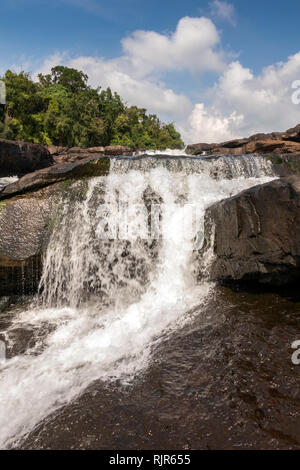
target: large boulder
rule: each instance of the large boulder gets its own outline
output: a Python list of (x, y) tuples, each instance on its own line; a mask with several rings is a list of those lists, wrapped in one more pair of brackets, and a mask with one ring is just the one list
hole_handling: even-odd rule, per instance
[(41, 255), (46, 238), (47, 238), (52, 204), (51, 198), (40, 198), (41, 194), (34, 194), (30, 197), (17, 199), (0, 203), (0, 296), (21, 295), (34, 293), (37, 288), (41, 272)]
[(110, 159), (107, 157), (90, 157), (72, 163), (58, 164), (51, 167), (40, 170), (27, 174), (15, 182), (6, 186), (0, 190), (0, 200), (10, 197), (17, 194), (21, 194), (44, 187), (51, 185), (60, 181), (107, 175), (110, 168)]
[(249, 139), (238, 139), (218, 144), (216, 143), (209, 144), (205, 143), (193, 144), (186, 146), (186, 153), (190, 155), (199, 155), (203, 154), (212, 155), (243, 154), (243, 146), (249, 142)]
[(264, 157), (272, 163), (274, 172), (278, 176), (283, 177), (300, 174), (300, 153), (290, 153), (286, 154), (275, 154)]
[(0, 177), (13, 176), (15, 175), (20, 176), (33, 171), (51, 166), (54, 162), (53, 158), (50, 154), (47, 148), (40, 145), (30, 143), (0, 139)]
[(241, 193), (234, 197), (216, 203), (207, 210), (205, 220), (205, 240), (204, 247), (199, 257), (199, 262), (208, 256), (212, 256), (208, 275), (211, 280), (226, 283), (252, 281), (273, 285), (281, 285), (300, 280), (300, 176), (295, 176), (254, 187)]
[(132, 156), (136, 154), (139, 150), (124, 146), (116, 145), (117, 146), (97, 147), (85, 148), (75, 147), (69, 148), (50, 146), (48, 149), (54, 159), (55, 163), (71, 163), (89, 158), (93, 156)]
[(274, 154), (279, 154), (300, 153), (300, 139), (299, 142), (286, 139), (287, 140), (277, 139), (265, 139), (261, 140), (262, 136), (260, 135), (260, 139), (256, 138), (252, 140), (246, 139), (239, 139), (219, 144), (195, 144), (187, 146), (186, 152), (191, 155), (198, 155), (202, 154), (213, 155), (232, 155), (255, 154), (267, 155)]
[(243, 147), (242, 152), (246, 154), (272, 154), (270, 153), (279, 154), (300, 153), (300, 143), (298, 142), (283, 140), (258, 140), (256, 141), (252, 141), (248, 143)]
[(287, 140), (290, 140), (296, 142), (300, 142), (300, 124), (299, 124), (293, 128), (289, 129), (286, 131), (286, 135), (283, 137)]
[(88, 186), (88, 178), (95, 176), (105, 175), (109, 172), (110, 160), (106, 157), (94, 157), (86, 160), (70, 164), (58, 165), (26, 175), (17, 182), (6, 186), (0, 193), (0, 297), (15, 295), (33, 294), (37, 290), (41, 274), (43, 254), (48, 242), (52, 230), (59, 216), (59, 205), (62, 198), (67, 198), (69, 202), (77, 199), (84, 200)]

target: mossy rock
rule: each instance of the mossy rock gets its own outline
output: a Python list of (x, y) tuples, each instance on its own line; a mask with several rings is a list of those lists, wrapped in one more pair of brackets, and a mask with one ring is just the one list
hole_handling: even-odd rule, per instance
[[(110, 159), (106, 157), (99, 158), (93, 159), (87, 162), (83, 161), (69, 164), (65, 165), (64, 168), (57, 168), (58, 171), (52, 172), (55, 174), (60, 174), (62, 170), (67, 176), (67, 180), (70, 185), (71, 179), (75, 179), (88, 178), (99, 176), (105, 176), (109, 174), (110, 168)], [(68, 171), (68, 166), (70, 166), (70, 171)]]
[(0, 215), (1, 217), (1, 212), (4, 210), (6, 205), (6, 201), (0, 201)]
[(296, 174), (300, 174), (300, 155), (296, 154), (287, 154), (281, 155), (271, 154), (264, 157), (273, 164), (275, 172), (280, 176), (286, 176)]

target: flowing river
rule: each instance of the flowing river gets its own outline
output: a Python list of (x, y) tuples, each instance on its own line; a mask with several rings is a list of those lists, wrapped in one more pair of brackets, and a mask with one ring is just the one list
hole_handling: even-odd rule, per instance
[(213, 203), (275, 178), (270, 163), (259, 157), (169, 158), (151, 156), (112, 159), (109, 176), (89, 179), (83, 200), (74, 198), (70, 185), (69, 196), (61, 201), (52, 233), (45, 255), (39, 293), (34, 299), (23, 299), (13, 304), (8, 300), (0, 302), (0, 339), (6, 342), (8, 359), (0, 363), (0, 448), (120, 448), (124, 449), (179, 448), (300, 448), (296, 430), (299, 426), (298, 370), (291, 362), (290, 343), (300, 338), (299, 304), (293, 300), (271, 293), (235, 293), (207, 282), (205, 273), (212, 256), (208, 251), (199, 266), (199, 251), (202, 247), (205, 209)]

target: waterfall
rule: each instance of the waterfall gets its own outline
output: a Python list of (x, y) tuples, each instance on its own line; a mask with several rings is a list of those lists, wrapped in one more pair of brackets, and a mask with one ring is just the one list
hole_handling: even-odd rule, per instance
[(6, 177), (0, 178), (0, 191), (6, 186), (15, 182), (18, 181), (18, 177), (17, 176), (13, 176), (11, 177)]
[(35, 343), (22, 355), (16, 356), (0, 365), (0, 448), (13, 446), (52, 412), (71, 401), (95, 380), (131, 382), (149, 363), (154, 345), (190, 320), (193, 309), (204, 305), (214, 286), (207, 283), (196, 284), (193, 252), (200, 249), (203, 239), (203, 224), (205, 209), (212, 203), (235, 194), (249, 187), (274, 179), (271, 164), (259, 157), (228, 157), (213, 159), (139, 157), (112, 159), (109, 176), (89, 179), (84, 195), (76, 199), (70, 187), (69, 197), (60, 202), (51, 238), (45, 256), (39, 296), (28, 308), (17, 313), (6, 333), (8, 341), (13, 341), (14, 330), (22, 328), (34, 331)]

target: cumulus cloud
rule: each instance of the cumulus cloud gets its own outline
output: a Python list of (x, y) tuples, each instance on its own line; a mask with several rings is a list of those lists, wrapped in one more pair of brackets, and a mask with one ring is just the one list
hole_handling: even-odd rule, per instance
[(146, 107), (149, 111), (160, 114), (162, 118), (171, 121), (179, 119), (191, 112), (192, 106), (190, 99), (180, 93), (176, 93), (159, 80), (159, 76), (162, 71), (185, 71), (201, 73), (209, 71), (216, 71), (220, 72), (225, 69), (224, 55), (220, 47), (220, 36), (215, 26), (211, 20), (203, 17), (199, 18), (184, 17), (178, 23), (176, 30), (170, 34), (161, 34), (154, 31), (137, 31), (122, 40), (124, 54), (118, 58), (109, 60), (97, 57), (86, 57), (68, 58), (67, 54), (56, 54), (46, 59), (40, 68), (38, 72), (48, 73), (54, 65), (62, 63), (84, 71), (90, 77), (90, 83), (94, 86), (110, 87), (117, 92), (130, 104)]
[[(292, 103), (292, 83), (300, 78), (300, 52), (291, 56), (285, 61), (266, 67), (257, 75), (238, 61), (225, 64), (223, 55), (218, 53), (216, 47), (220, 45), (219, 35), (211, 20), (203, 18), (185, 18), (180, 20), (174, 33), (164, 35), (151, 31), (138, 31), (123, 40), (124, 55), (114, 59), (107, 59), (96, 57), (84, 57), (70, 58), (67, 53), (56, 54), (46, 59), (38, 71), (48, 73), (53, 65), (64, 64), (82, 70), (89, 75), (91, 85), (105, 87), (109, 86), (120, 94), (129, 104), (147, 108), (149, 112), (157, 113), (163, 120), (174, 121), (181, 132), (186, 143), (197, 142), (217, 142), (250, 135), (259, 132), (280, 131), (293, 126), (300, 121), (300, 107)], [(160, 80), (163, 70), (169, 70), (191, 72), (199, 81), (202, 73), (212, 69), (219, 72), (219, 77), (213, 86), (202, 93), (203, 99), (193, 104), (190, 98), (184, 94), (176, 92)]]
[(213, 107), (206, 108), (204, 104), (200, 103), (195, 105), (193, 111), (185, 122), (179, 125), (179, 129), (184, 139), (188, 143), (216, 143), (233, 139), (239, 137), (239, 127), (243, 121), (244, 117), (245, 116), (237, 114), (234, 110), (231, 114), (224, 116), (221, 111)]
[(218, 18), (224, 21), (227, 21), (233, 25), (237, 24), (236, 23), (236, 17), (235, 8), (232, 4), (225, 1), (217, 0), (213, 0), (210, 4), (210, 13), (213, 17)]
[(37, 79), (39, 73), (43, 74), (47, 74), (50, 73), (52, 68), (63, 63), (64, 61), (68, 61), (68, 53), (66, 52), (56, 52), (50, 56), (45, 58), (43, 62), (34, 73), (33, 76), (34, 79)]
[(68, 57), (67, 53), (57, 53), (45, 59), (39, 70), (34, 74), (36, 78), (39, 72), (45, 74), (50, 72), (53, 66), (61, 64), (84, 71), (89, 77), (89, 82), (91, 86), (96, 87), (100, 86), (103, 88), (109, 87), (114, 91), (118, 92), (129, 105), (135, 105), (146, 108), (150, 111), (158, 114), (168, 120), (176, 120), (181, 119), (191, 112), (193, 106), (189, 98), (182, 94), (175, 93), (172, 89), (166, 87), (164, 83), (138, 78), (126, 71), (128, 65), (123, 63), (122, 59), (109, 60), (105, 60), (101, 58), (89, 57), (84, 56), (75, 58)]
[(117, 91), (130, 105), (134, 104), (148, 109), (164, 116), (169, 116), (177, 118), (184, 116), (191, 111), (192, 105), (189, 99), (182, 94), (176, 94), (173, 90), (166, 87), (164, 83), (157, 83), (153, 82), (149, 79), (138, 79), (123, 70), (122, 64), (115, 60), (107, 61), (91, 57), (81, 57), (67, 61), (69, 66), (82, 70), (89, 76), (90, 82), (93, 86), (99, 86), (100, 83), (103, 88), (110, 86), (112, 90)]
[(213, 22), (209, 19), (204, 17), (198, 18), (184, 17), (179, 22), (177, 26), (176, 31), (169, 35), (165, 34), (160, 34), (153, 31), (136, 31), (130, 36), (122, 40), (123, 49), (129, 60), (137, 70), (142, 70), (146, 74), (159, 70), (185, 70), (201, 72), (208, 71), (221, 71), (224, 67), (224, 62), (223, 53), (220, 48), (220, 36)]
[(260, 132), (267, 132), (284, 130), (297, 124), (300, 120), (300, 107), (292, 103), (292, 84), (300, 75), (300, 52), (289, 57), (287, 61), (278, 63), (264, 68), (260, 75), (255, 76), (251, 70), (242, 66), (238, 61), (231, 63), (220, 77), (217, 84), (207, 93), (209, 105), (197, 104), (186, 122), (181, 125), (181, 129), (187, 141), (200, 142), (219, 142), (234, 138), (243, 137)]

